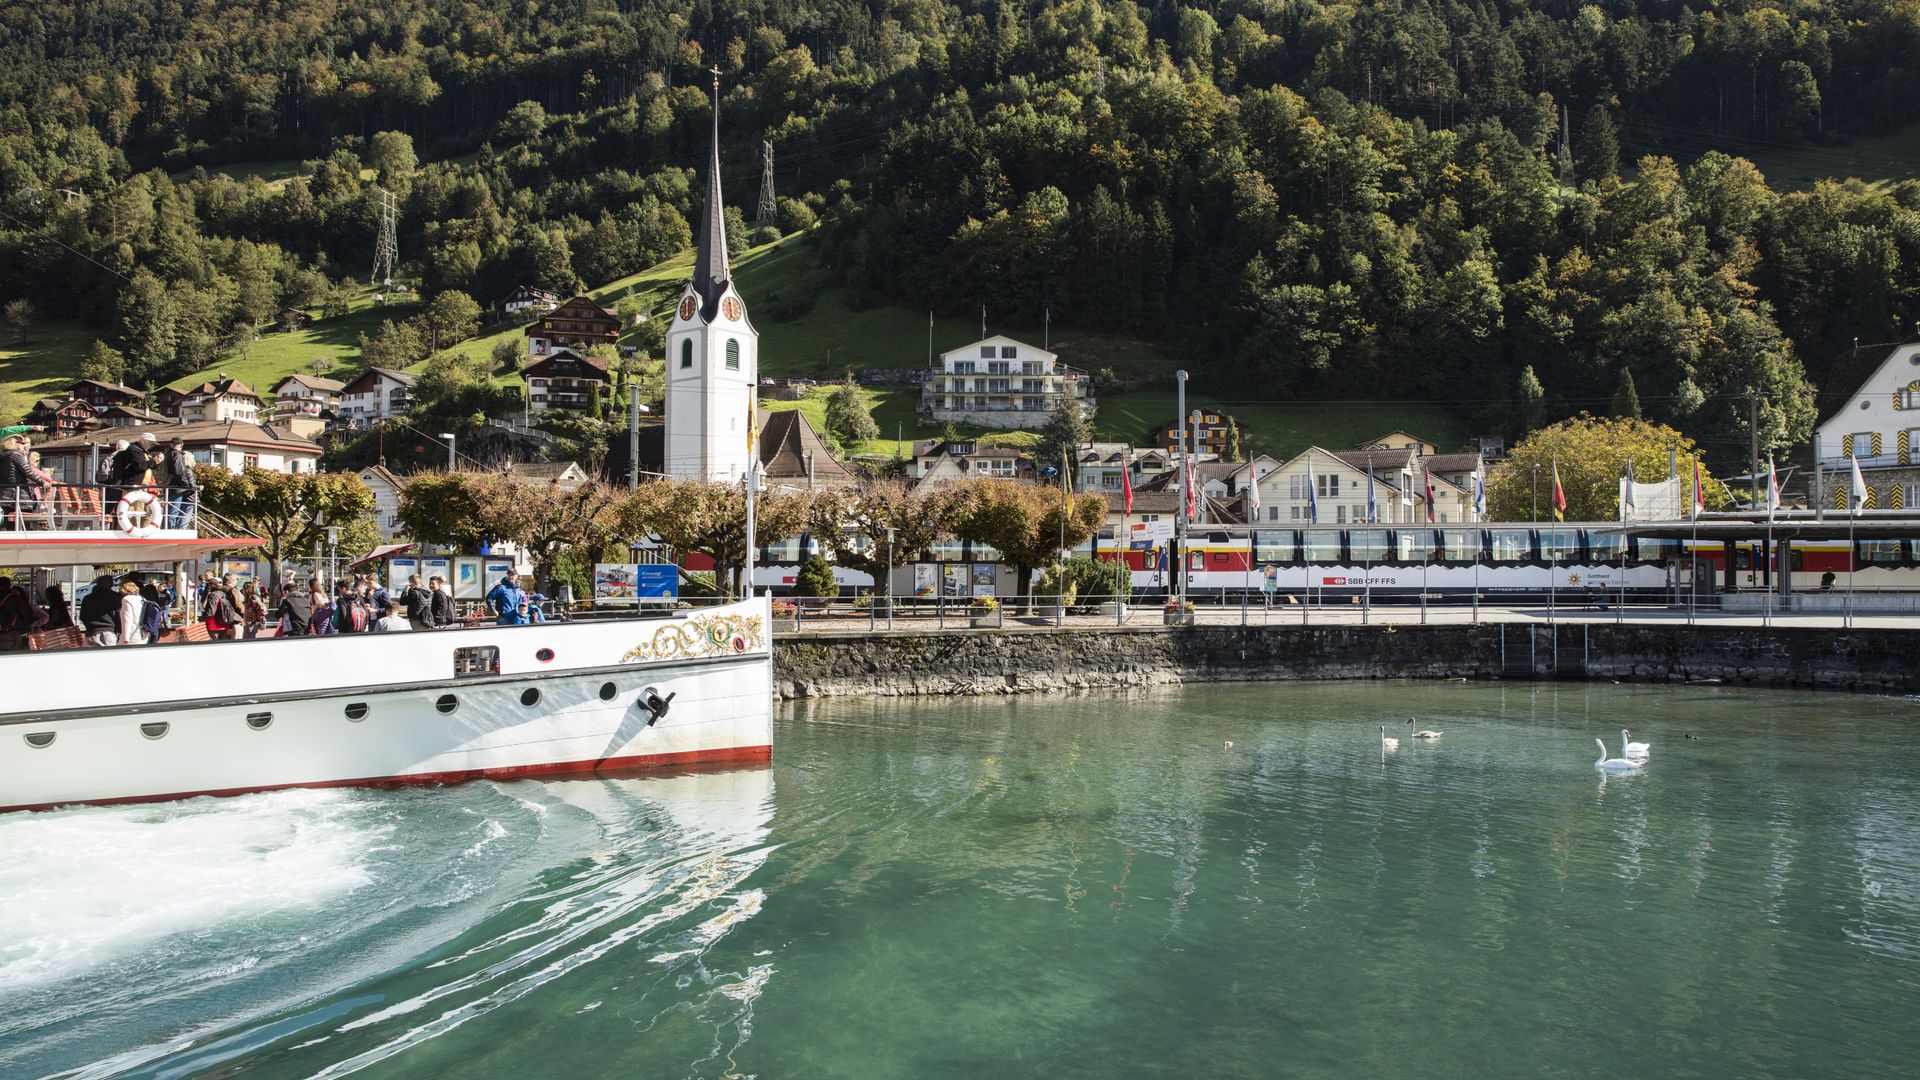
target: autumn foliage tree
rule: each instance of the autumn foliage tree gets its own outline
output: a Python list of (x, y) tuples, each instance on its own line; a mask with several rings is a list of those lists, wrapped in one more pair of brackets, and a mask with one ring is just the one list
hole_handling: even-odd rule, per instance
[[(1636, 478), (1643, 482), (1666, 477), (1672, 454), (1679, 456), (1683, 513), (1692, 498), (1692, 463), (1699, 451), (1694, 442), (1670, 427), (1630, 417), (1598, 418), (1583, 414), (1538, 430), (1510, 450), (1508, 458), (1492, 470), (1486, 481), (1488, 520), (1525, 521), (1536, 515), (1543, 520), (1551, 520), (1551, 484), (1555, 464), (1567, 500), (1566, 521), (1605, 521), (1619, 518), (1619, 482), (1631, 460)], [(1725, 484), (1712, 478), (1702, 460), (1701, 470), (1708, 508), (1719, 508), (1730, 501)]]
[(420, 541), (474, 548), (482, 541), (510, 541), (533, 562), (537, 589), (547, 591), (555, 559), (565, 550), (578, 548), (594, 562), (616, 538), (615, 489), (593, 481), (570, 488), (554, 483), (531, 483), (493, 472), (427, 473), (413, 478), (402, 492), (397, 517), (409, 536)]
[[(633, 540), (649, 534), (681, 554), (695, 552), (709, 556), (717, 566), (716, 583), (730, 596), (734, 594), (731, 572), (744, 566), (746, 547), (746, 495), (740, 485), (663, 479), (644, 484), (617, 502), (613, 515), (621, 534)], [(755, 494), (756, 536), (762, 543), (797, 536), (809, 518), (811, 493), (773, 489)]]
[(986, 479), (967, 485), (967, 506), (955, 521), (954, 535), (992, 546), (1018, 572), (1017, 593), (1030, 596), (1033, 570), (1058, 560), (1061, 549), (1075, 547), (1091, 538), (1106, 516), (1105, 499), (1095, 494), (1065, 496), (1057, 489), (998, 479)]
[[(837, 566), (870, 574), (879, 582), (891, 567), (908, 564), (939, 540), (954, 535), (955, 524), (972, 505), (972, 488), (959, 485), (935, 485), (912, 488), (898, 479), (882, 478), (868, 480), (855, 487), (820, 493), (814, 499), (810, 525), (813, 535)], [(894, 534), (890, 551), (885, 538), (890, 528)]]
[[(219, 465), (198, 466), (199, 505), (232, 527), (234, 534), (264, 539), (271, 581), (277, 584), (283, 558), (312, 551), (325, 537), (328, 526), (339, 529), (334, 552), (350, 559), (369, 553), (378, 539), (373, 520), (374, 496), (365, 483), (354, 473), (285, 473), (249, 466), (238, 475)], [(211, 522), (203, 517), (202, 530)]]

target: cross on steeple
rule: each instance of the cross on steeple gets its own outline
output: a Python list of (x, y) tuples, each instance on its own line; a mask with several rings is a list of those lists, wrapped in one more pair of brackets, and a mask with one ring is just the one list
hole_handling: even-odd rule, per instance
[(720, 69), (716, 65), (707, 69), (713, 77), (713, 88), (716, 94), (718, 93), (720, 77), (722, 73)]

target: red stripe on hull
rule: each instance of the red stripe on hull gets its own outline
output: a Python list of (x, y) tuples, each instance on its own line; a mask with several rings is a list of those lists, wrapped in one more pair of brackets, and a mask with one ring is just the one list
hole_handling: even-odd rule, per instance
[(477, 779), (506, 780), (574, 776), (673, 768), (679, 766), (769, 761), (771, 757), (771, 745), (762, 745), (664, 754), (640, 755), (561, 763), (362, 778), (82, 800), (0, 807), (0, 813), (19, 811), (41, 811), (80, 805), (112, 805), (174, 801), (199, 797), (223, 797), (299, 788), (388, 787), (455, 784)]

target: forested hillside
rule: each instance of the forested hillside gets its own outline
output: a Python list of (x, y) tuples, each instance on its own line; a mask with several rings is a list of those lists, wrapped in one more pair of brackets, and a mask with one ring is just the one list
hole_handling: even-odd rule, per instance
[(1640, 407), (1704, 440), (1744, 439), (1746, 391), (1760, 391), (1768, 444), (1804, 438), (1812, 417), (1809, 381), (1848, 343), (1901, 337), (1920, 313), (1920, 184), (1830, 183), (1783, 195), (1736, 155), (1745, 146), (1824, 145), (1905, 124), (1920, 93), (1920, 0), (1786, 3), (1196, 3), (498, 2), (435, 0), (164, 4), (149, 0), (17, 0), (0, 14), (0, 296), (87, 323), (108, 346), (93, 361), (144, 385), (205, 367), (288, 305), (343, 308), (343, 280), (368, 278), (379, 184), (400, 197), (402, 276), (428, 295), (457, 291), (490, 302), (521, 282), (565, 290), (630, 274), (685, 246), (706, 127), (707, 66), (721, 68), (729, 198), (752, 212), (762, 139), (775, 144), (781, 230), (813, 227), (820, 282), (881, 302), (1126, 330), (1157, 340), (1186, 366), (1230, 372), (1248, 395), (1455, 401), (1485, 430), (1531, 425), (1562, 411)]

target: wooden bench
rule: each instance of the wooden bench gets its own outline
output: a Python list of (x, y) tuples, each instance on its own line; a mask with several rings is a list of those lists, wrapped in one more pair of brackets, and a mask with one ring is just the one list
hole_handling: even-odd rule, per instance
[(52, 630), (44, 630), (26, 635), (28, 651), (42, 651), (85, 647), (85, 636), (83, 630), (75, 625)]

